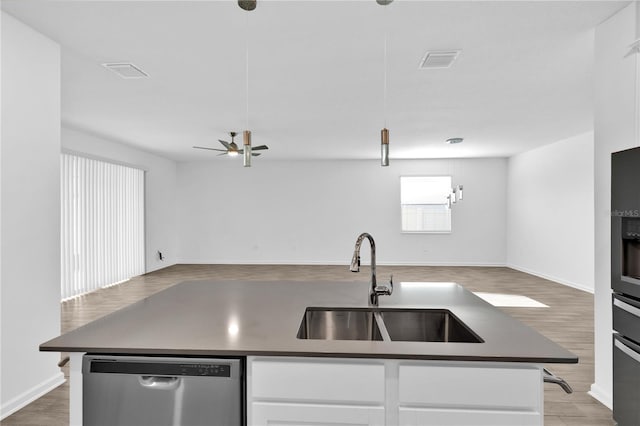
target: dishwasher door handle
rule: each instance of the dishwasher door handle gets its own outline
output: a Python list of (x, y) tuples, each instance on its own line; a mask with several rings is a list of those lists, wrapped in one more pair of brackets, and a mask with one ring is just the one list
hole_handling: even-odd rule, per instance
[(173, 390), (177, 388), (180, 384), (182, 379), (178, 377), (156, 376), (139, 376), (138, 380), (141, 386), (152, 389)]

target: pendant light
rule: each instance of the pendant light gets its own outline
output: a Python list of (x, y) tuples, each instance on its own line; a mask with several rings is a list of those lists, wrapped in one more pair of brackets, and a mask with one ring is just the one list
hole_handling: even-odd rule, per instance
[(387, 128), (383, 128), (381, 131), (381, 166), (389, 166), (389, 132)]
[(243, 9), (247, 11), (250, 11), (255, 9), (257, 5), (257, 0), (238, 0), (238, 6)]
[[(384, 19), (385, 20), (384, 25), (384, 60), (383, 64), (384, 68), (383, 87), (383, 110), (384, 126), (381, 132), (381, 166), (385, 167), (389, 165), (389, 131), (386, 127), (386, 118), (387, 114), (386, 110), (387, 96), (387, 24), (386, 13)], [(394, 0), (376, 0), (379, 5), (386, 6)]]
[(243, 133), (243, 161), (244, 167), (250, 167), (251, 165), (252, 150), (251, 143), (251, 131), (245, 130)]
[[(246, 10), (246, 29), (245, 34), (246, 34), (245, 57), (245, 72), (246, 110), (246, 129), (243, 133), (243, 163), (244, 167), (251, 167), (252, 150), (251, 141), (251, 131), (249, 130), (249, 14), (250, 11), (255, 9), (257, 2), (242, 2), (239, 0), (239, 6), (245, 10)], [(246, 6), (245, 8), (242, 3)]]

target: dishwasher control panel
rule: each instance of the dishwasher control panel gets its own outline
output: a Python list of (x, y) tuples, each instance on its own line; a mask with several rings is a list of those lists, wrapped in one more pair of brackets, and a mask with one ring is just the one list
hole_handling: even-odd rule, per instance
[(139, 375), (170, 376), (197, 376), (220, 377), (231, 377), (231, 365), (219, 363), (164, 363), (150, 362), (128, 361), (116, 361), (108, 359), (93, 359), (90, 365), (90, 373), (134, 374)]

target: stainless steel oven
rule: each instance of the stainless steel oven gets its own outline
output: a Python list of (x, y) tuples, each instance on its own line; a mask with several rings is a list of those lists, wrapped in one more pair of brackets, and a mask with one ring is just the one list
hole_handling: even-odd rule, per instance
[(612, 154), (611, 221), (611, 272), (613, 331), (613, 417), (619, 426), (640, 426), (640, 147)]

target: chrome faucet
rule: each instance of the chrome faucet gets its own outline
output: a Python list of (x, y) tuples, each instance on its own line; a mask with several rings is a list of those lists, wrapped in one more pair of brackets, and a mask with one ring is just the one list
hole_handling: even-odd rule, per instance
[(379, 295), (391, 295), (393, 291), (393, 275), (388, 286), (382, 285), (378, 287), (376, 280), (376, 257), (375, 242), (372, 236), (368, 233), (362, 233), (357, 238), (350, 268), (351, 272), (359, 272), (360, 268), (360, 250), (362, 242), (366, 237), (369, 241), (371, 250), (371, 284), (369, 298), (369, 306), (378, 306), (378, 299)]

